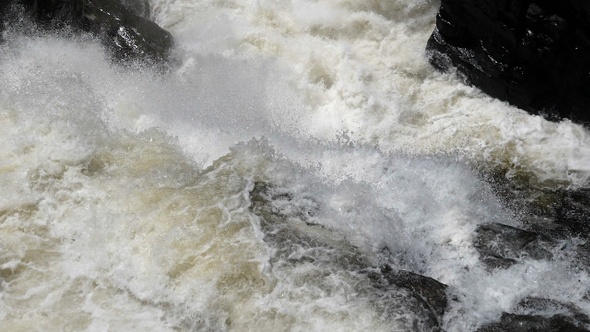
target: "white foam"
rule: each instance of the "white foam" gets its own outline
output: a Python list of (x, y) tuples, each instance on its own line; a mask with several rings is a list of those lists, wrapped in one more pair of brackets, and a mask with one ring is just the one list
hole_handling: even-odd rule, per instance
[[(213, 40), (233, 40), (222, 47), (211, 47), (216, 52), (240, 55), (268, 56), (280, 59), (280, 63), (292, 71), (289, 79), (299, 92), (306, 105), (288, 118), (288, 125), (296, 127), (299, 135), (333, 141), (342, 133), (347, 133), (354, 141), (378, 145), (383, 151), (402, 151), (413, 154), (436, 153), (451, 151), (514, 171), (530, 171), (542, 180), (564, 181), (576, 187), (588, 184), (590, 137), (587, 130), (568, 121), (551, 123), (487, 97), (476, 89), (463, 86), (453, 75), (437, 73), (427, 62), (424, 46), (433, 28), (438, 1), (355, 2), (351, 1), (294, 1), (290, 2), (260, 1), (254, 6), (245, 1), (233, 1), (230, 6), (222, 3), (200, 3), (178, 0), (174, 1), (158, 1), (161, 23), (180, 33), (184, 43), (204, 45)], [(197, 33), (187, 34), (191, 26), (206, 26), (207, 36)], [(177, 23), (177, 17), (182, 14), (184, 18)]]
[(259, 180), (292, 192), (295, 207), (318, 204), (311, 221), (329, 227), (326, 243), (351, 243), (377, 265), (379, 251), (388, 248), (397, 267), (428, 275), (448, 284), (459, 299), (443, 319), (448, 331), (470, 330), (508, 310), (523, 296), (547, 296), (590, 309), (582, 297), (587, 276), (560, 262), (530, 261), (491, 274), (483, 268), (471, 243), (475, 226), (485, 222), (518, 223), (482, 180), (454, 155), (476, 163), (502, 164), (513, 171), (531, 171), (543, 180), (566, 181), (566, 185), (579, 186), (588, 184), (590, 145), (587, 130), (569, 122), (551, 123), (493, 100), (462, 84), (451, 74), (437, 74), (426, 61), (422, 50), (431, 30), (437, 3), (426, 1), (260, 1), (255, 5), (245, 1), (213, 2), (153, 0), (155, 20), (172, 31), (178, 41), (174, 56), (179, 63), (168, 73), (156, 73), (148, 68), (123, 68), (110, 63), (103, 49), (95, 41), (51, 36), (40, 37), (10, 36), (0, 55), (0, 127), (0, 181), (7, 194), (0, 195), (0, 271), (3, 279), (0, 316), (14, 328), (32, 329), (35, 322), (54, 329), (101, 330), (247, 329), (270, 330), (384, 330), (407, 327), (400, 316), (412, 314), (402, 307), (394, 318), (382, 316), (373, 299), (354, 292), (360, 276), (331, 270), (333, 265), (271, 265), (276, 249), (265, 242), (258, 217), (250, 212), (249, 192)]

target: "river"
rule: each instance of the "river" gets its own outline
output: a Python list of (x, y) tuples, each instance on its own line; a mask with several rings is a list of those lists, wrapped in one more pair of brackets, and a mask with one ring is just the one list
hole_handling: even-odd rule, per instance
[(30, 34), (9, 30), (0, 51), (0, 319), (3, 331), (418, 331), (430, 328), (403, 289), (377, 290), (365, 271), (385, 265), (433, 278), (448, 286), (449, 305), (439, 324), (445, 331), (470, 331), (495, 320), (525, 297), (542, 297), (572, 304), (589, 313), (588, 272), (568, 259), (527, 259), (506, 269), (489, 269), (481, 262), (473, 241), (478, 224), (497, 223), (521, 227), (528, 216), (500, 195), (487, 174), (498, 174), (509, 181), (524, 177), (539, 187), (576, 189), (590, 186), (590, 132), (569, 120), (550, 122), (487, 96), (477, 89), (465, 85), (455, 73), (439, 73), (429, 65), (424, 48), (433, 28), (439, 1), (421, 0), (275, 0), (244, 1), (151, 0), (153, 20), (173, 34), (176, 43), (170, 70), (163, 72), (147, 66), (114, 64), (103, 47), (90, 37), (53, 33)]

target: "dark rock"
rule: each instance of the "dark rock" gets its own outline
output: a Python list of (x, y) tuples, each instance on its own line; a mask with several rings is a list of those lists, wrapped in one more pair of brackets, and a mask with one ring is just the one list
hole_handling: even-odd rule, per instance
[(135, 15), (146, 18), (150, 18), (151, 12), (148, 0), (120, 0), (121, 5), (130, 11)]
[(562, 234), (572, 237), (573, 236), (588, 239), (590, 238), (590, 189), (585, 188), (574, 190), (561, 190), (555, 191), (556, 198), (551, 207), (556, 222), (559, 226), (558, 230)]
[[(526, 248), (537, 247), (549, 251), (556, 255), (555, 259), (565, 260), (571, 263), (572, 268), (590, 270), (590, 188), (556, 188), (555, 184), (540, 182), (533, 177), (522, 174), (508, 179), (504, 174), (504, 170), (483, 175), (493, 187), (496, 194), (510, 209), (517, 212), (517, 217), (523, 222), (519, 227), (526, 231), (533, 232), (538, 239), (534, 241)], [(518, 262), (514, 256), (498, 257), (491, 248), (487, 248), (489, 239), (481, 238), (481, 234), (477, 234), (474, 242), (478, 248), (482, 260), (491, 268), (502, 267), (508, 267)]]
[(371, 275), (372, 278), (380, 283), (386, 282), (387, 284), (410, 290), (424, 305), (431, 313), (431, 317), (438, 322), (443, 315), (448, 305), (446, 290), (448, 286), (432, 278), (413, 273), (408, 271), (400, 270), (394, 270), (387, 265), (380, 269), (380, 273)]
[(590, 56), (590, 2), (582, 0), (553, 1), (549, 0), (481, 0), (467, 1), (455, 0), (443, 0), (436, 21), (436, 27), (427, 45), (430, 61), (437, 69), (444, 70), (454, 66), (472, 84), (492, 96), (508, 102), (534, 114), (541, 114), (551, 119), (567, 118), (585, 123), (590, 123), (590, 64), (587, 60)]
[(479, 332), (578, 332), (589, 331), (588, 327), (590, 320), (586, 314), (582, 313), (581, 309), (569, 303), (564, 303), (554, 300), (542, 298), (525, 298), (515, 308), (515, 313), (503, 313), (499, 322), (490, 323), (483, 326), (476, 331)]
[(537, 260), (546, 259), (552, 259), (553, 256), (548, 249), (556, 245), (550, 238), (543, 234), (524, 230), (510, 226), (496, 223), (480, 224), (476, 230), (476, 236), (473, 244), (481, 256), (481, 260), (490, 268), (506, 268), (511, 266), (526, 258)]
[(388, 264), (378, 269), (371, 269), (365, 270), (368, 276), (377, 288), (385, 292), (391, 289), (403, 289), (407, 291), (409, 296), (414, 301), (408, 301), (407, 305), (413, 307), (413, 311), (420, 314), (422, 328), (415, 328), (416, 331), (428, 330), (429, 331), (441, 331), (442, 318), (448, 306), (448, 302), (446, 292), (448, 286), (432, 278), (403, 270), (394, 270)]
[(12, 12), (11, 8), (13, 5), (11, 2), (7, 1), (0, 1), (0, 42), (4, 42), (4, 32), (5, 28), (9, 23), (9, 17), (11, 12)]
[(537, 315), (520, 315), (505, 313), (503, 313), (501, 317), (500, 322), (488, 324), (477, 330), (477, 332), (586, 332), (590, 330), (583, 328), (569, 322), (561, 315), (555, 315), (550, 317), (546, 317)]
[(106, 43), (111, 47), (118, 57), (123, 58), (146, 58), (159, 61), (167, 59), (169, 51), (173, 45), (173, 40), (171, 35), (153, 22), (144, 18), (137, 16), (128, 16), (126, 20), (102, 30), (107, 32), (103, 37)]
[(72, 28), (75, 30), (90, 33), (98, 37), (117, 59), (124, 60), (145, 60), (157, 62), (168, 59), (169, 53), (173, 45), (172, 35), (147, 18), (149, 14), (149, 4), (144, 0), (15, 0), (5, 2), (4, 7), (12, 6), (16, 3), (21, 3), (33, 19), (39, 23), (41, 27), (48, 29)]
[(571, 303), (564, 303), (556, 300), (536, 297), (528, 297), (519, 302), (515, 309), (519, 313), (523, 314), (527, 312), (533, 312), (537, 314), (550, 315), (559, 312), (564, 319), (575, 325), (590, 325), (590, 319), (588, 315), (584, 314), (580, 308)]
[(575, 237), (586, 239), (590, 238), (590, 188), (569, 188), (558, 185), (560, 184), (542, 182), (532, 174), (523, 172), (511, 177), (506, 177), (507, 169), (491, 170), (481, 169), (482, 175), (492, 186), (497, 196), (501, 198), (506, 206), (515, 211), (519, 211), (519, 215), (523, 217), (523, 228), (532, 229), (556, 239), (564, 239)]
[[(270, 264), (275, 268), (286, 265), (296, 266), (306, 264), (321, 265), (323, 271), (330, 271), (325, 277), (329, 279), (329, 273), (338, 274), (349, 274), (349, 278), (355, 278), (354, 287), (357, 295), (367, 296), (378, 310), (382, 310), (381, 315), (395, 320), (402, 319), (402, 323), (416, 331), (442, 331), (441, 326), (442, 317), (447, 307), (446, 285), (431, 278), (407, 271), (393, 269), (385, 263), (382, 267), (372, 266), (371, 261), (344, 238), (325, 226), (313, 223), (313, 217), (321, 209), (321, 205), (311, 197), (272, 186), (263, 182), (257, 182), (250, 193), (251, 211), (260, 217), (260, 223), (264, 236), (264, 241), (273, 248), (274, 253)], [(412, 317), (404, 317), (400, 312), (412, 312)], [(390, 255), (389, 250), (384, 250), (383, 255)]]

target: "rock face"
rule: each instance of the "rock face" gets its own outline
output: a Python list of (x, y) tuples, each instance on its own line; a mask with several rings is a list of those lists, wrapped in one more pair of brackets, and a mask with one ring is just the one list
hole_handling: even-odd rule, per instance
[[(111, 51), (115, 58), (120, 59), (159, 61), (167, 59), (169, 52), (173, 45), (173, 39), (170, 33), (160, 27), (155, 23), (146, 18), (149, 14), (149, 6), (146, 0), (15, 0), (5, 2), (0, 9), (0, 19), (8, 15), (4, 13), (20, 5), (24, 7), (26, 12), (41, 26), (50, 29), (68, 27), (96, 35)], [(17, 13), (16, 9), (13, 13)]]
[(535, 114), (541, 114), (551, 119), (559, 119), (565, 117), (588, 124), (590, 120), (590, 61), (590, 6), (590, 2), (585, 0), (469, 0), (443, 0), (436, 21), (436, 27), (427, 45), (430, 62), (439, 69), (445, 70), (452, 66), (465, 76), (467, 82), (478, 87), (488, 94)]

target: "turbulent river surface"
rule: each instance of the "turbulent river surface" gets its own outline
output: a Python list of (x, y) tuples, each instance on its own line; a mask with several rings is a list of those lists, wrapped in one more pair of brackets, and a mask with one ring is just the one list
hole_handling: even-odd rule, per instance
[[(112, 63), (107, 51), (90, 37), (55, 33), (30, 34), (8, 29), (0, 54), (0, 331), (432, 331), (473, 331), (500, 318), (503, 312), (514, 312), (524, 298), (542, 298), (561, 303), (545, 316), (573, 307), (581, 315), (590, 313), (588, 266), (563, 247), (583, 245), (584, 239), (566, 238), (545, 257), (520, 257), (502, 268), (486, 266), (476, 246), (476, 229), (485, 224), (525, 227), (530, 218), (523, 195), (507, 194), (508, 188), (527, 186), (522, 192), (530, 193), (539, 188), (573, 191), (590, 187), (590, 131), (569, 121), (549, 122), (493, 99), (466, 85), (453, 73), (438, 73), (429, 64), (424, 51), (440, 2), (427, 0), (226, 0), (151, 0), (151, 18), (174, 35), (176, 43), (170, 70)], [(436, 322), (406, 287), (384, 286), (375, 280), (399, 269), (443, 282), (449, 303)]]

